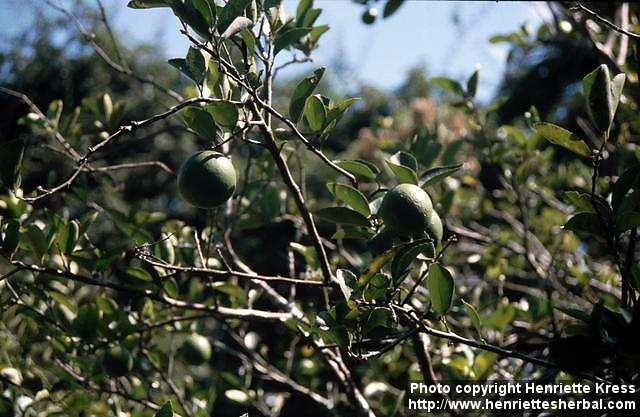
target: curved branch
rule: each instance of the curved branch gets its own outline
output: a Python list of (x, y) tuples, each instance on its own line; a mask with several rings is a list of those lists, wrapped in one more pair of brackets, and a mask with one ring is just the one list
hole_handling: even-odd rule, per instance
[(633, 39), (640, 40), (640, 34), (635, 33), (624, 29), (616, 25), (600, 15), (581, 4), (577, 3), (575, 7), (570, 8), (571, 11), (581, 11), (585, 13), (595, 20), (617, 32), (624, 35), (628, 36)]
[(50, 0), (44, 0), (48, 5), (59, 12), (64, 14), (73, 21), (78, 31), (91, 46), (99, 57), (110, 67), (117, 72), (130, 77), (136, 80), (142, 84), (147, 84), (152, 86), (163, 93), (177, 101), (184, 100), (183, 96), (171, 89), (161, 85), (152, 79), (139, 75), (129, 68), (115, 62), (101, 46), (95, 41), (96, 35), (85, 28), (75, 14)]

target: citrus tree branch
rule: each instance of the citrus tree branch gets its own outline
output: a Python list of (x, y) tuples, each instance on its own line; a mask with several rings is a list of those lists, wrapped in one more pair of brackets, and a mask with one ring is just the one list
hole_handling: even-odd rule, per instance
[[(318, 281), (305, 280), (287, 277), (277, 276), (268, 276), (232, 270), (220, 270), (198, 267), (186, 267), (173, 265), (155, 260), (138, 251), (138, 258), (151, 265), (174, 271), (182, 272), (194, 275), (209, 276), (221, 278), (237, 277), (243, 279), (258, 280), (268, 282), (295, 285), (300, 285), (314, 287), (322, 287), (327, 286), (325, 283)], [(330, 283), (328, 286), (332, 286)]]
[(270, 103), (264, 101), (257, 92), (252, 89), (242, 78), (233, 65), (222, 57), (214, 50), (194, 37), (184, 28), (182, 32), (196, 47), (208, 53), (213, 56), (222, 64), (225, 74), (229, 76), (247, 91), (252, 97), (255, 103), (285, 124), (298, 139), (314, 154), (327, 165), (348, 179), (353, 184), (357, 184), (357, 180), (354, 175), (337, 165), (331, 160), (320, 150), (313, 145), (299, 130), (292, 121), (273, 108)]
[(399, 312), (412, 322), (413, 325), (418, 327), (420, 331), (428, 334), (472, 347), (491, 352), (496, 353), (501, 356), (519, 359), (532, 364), (552, 369), (561, 370), (580, 377), (584, 379), (596, 382), (609, 382), (602, 378), (591, 374), (573, 371), (566, 368), (559, 364), (530, 356), (515, 351), (502, 348), (501, 347), (463, 337), (453, 333), (439, 330), (426, 325), (423, 321), (416, 317), (415, 313), (411, 310), (391, 303), (391, 307)]
[[(75, 14), (50, 0), (44, 0), (44, 2), (57, 11), (67, 16), (75, 25), (78, 31), (90, 45), (98, 56), (111, 68), (115, 71), (136, 80), (142, 84), (150, 85), (159, 91), (177, 101), (181, 101), (185, 98), (181, 94), (169, 88), (163, 86), (149, 77), (142, 76), (136, 73), (127, 66), (114, 61), (109, 55), (96, 41), (96, 35), (85, 28)], [(107, 23), (106, 18), (102, 19), (107, 25), (109, 33), (112, 33)], [(118, 51), (116, 42), (114, 38), (114, 45), (116, 45), (116, 51)]]
[(233, 308), (221, 306), (211, 306), (206, 304), (179, 300), (153, 291), (120, 284), (84, 275), (76, 274), (71, 272), (29, 264), (15, 260), (9, 262), (22, 270), (26, 270), (36, 273), (43, 273), (68, 279), (89, 285), (112, 289), (112, 290), (137, 293), (171, 307), (179, 309), (207, 312), (214, 316), (247, 320), (266, 321), (284, 321), (293, 317), (290, 313), (283, 313), (259, 310), (247, 308)]
[(580, 11), (585, 13), (592, 18), (598, 22), (623, 35), (625, 35), (636, 40), (640, 40), (640, 34), (628, 31), (623, 28), (618, 26), (580, 3), (577, 3), (575, 6), (570, 8), (571, 11)]

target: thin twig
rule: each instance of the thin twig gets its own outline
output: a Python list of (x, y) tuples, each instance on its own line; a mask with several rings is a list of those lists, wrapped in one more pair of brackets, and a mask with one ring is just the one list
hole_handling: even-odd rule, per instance
[(426, 325), (414, 315), (412, 311), (396, 305), (390, 305), (396, 309), (412, 321), (414, 325), (419, 327), (420, 330), (428, 334), (456, 342), (487, 351), (496, 353), (502, 356), (514, 358), (547, 368), (561, 370), (588, 380), (607, 383), (609, 382), (600, 377), (591, 374), (572, 371), (561, 365), (548, 361), (530, 356), (511, 350), (506, 349), (493, 345), (466, 338), (453, 333), (435, 329)]
[(137, 256), (142, 260), (151, 265), (175, 271), (183, 272), (196, 275), (213, 276), (221, 278), (236, 277), (246, 279), (256, 280), (277, 283), (301, 285), (322, 287), (325, 286), (333, 286), (332, 284), (328, 285), (319, 281), (304, 280), (279, 276), (268, 276), (232, 270), (220, 270), (205, 268), (179, 266), (153, 260), (150, 256), (144, 254), (140, 251)]
[(628, 36), (633, 39), (640, 40), (640, 34), (635, 33), (624, 29), (616, 25), (600, 15), (579, 3), (577, 3), (576, 6), (570, 8), (571, 11), (581, 11), (587, 14), (594, 19), (615, 31)]
[(117, 72), (123, 74), (132, 78), (143, 84), (147, 84), (152, 86), (163, 93), (178, 101), (184, 100), (183, 96), (177, 92), (161, 85), (149, 77), (144, 77), (134, 72), (129, 68), (116, 63), (102, 47), (95, 41), (96, 35), (85, 28), (75, 14), (50, 0), (44, 0), (48, 5), (59, 12), (64, 14), (73, 21), (78, 31), (92, 47), (98, 56), (110, 67)]

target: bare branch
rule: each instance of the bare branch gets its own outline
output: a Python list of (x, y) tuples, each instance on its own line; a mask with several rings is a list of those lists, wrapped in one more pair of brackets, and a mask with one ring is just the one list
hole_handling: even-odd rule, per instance
[(332, 286), (319, 281), (304, 280), (279, 276), (268, 276), (232, 270), (221, 270), (193, 267), (184, 267), (156, 261), (145, 255), (140, 250), (137, 257), (151, 265), (175, 271), (179, 271), (196, 275), (211, 276), (222, 278), (235, 277), (246, 279), (257, 280), (268, 282), (322, 287), (327, 286)]
[(628, 36), (633, 39), (640, 40), (640, 34), (633, 33), (618, 26), (581, 4), (577, 3), (575, 7), (570, 8), (571, 11), (581, 11), (585, 13), (595, 20), (621, 34)]
[(75, 14), (50, 0), (44, 0), (49, 6), (64, 14), (73, 21), (78, 31), (92, 47), (98, 56), (110, 67), (117, 72), (130, 77), (143, 84), (147, 84), (152, 86), (163, 93), (178, 101), (184, 100), (183, 96), (177, 92), (161, 85), (149, 77), (144, 77), (134, 72), (129, 68), (116, 63), (102, 47), (95, 41), (96, 35), (85, 28)]
[(138, 293), (169, 306), (180, 309), (200, 311), (207, 312), (214, 316), (242, 319), (247, 320), (270, 321), (284, 321), (293, 317), (291, 313), (282, 313), (251, 309), (241, 308), (233, 308), (221, 306), (212, 306), (204, 304), (184, 301), (173, 298), (147, 290), (103, 280), (96, 278), (51, 268), (47, 268), (36, 265), (27, 264), (20, 261), (10, 261), (13, 265), (23, 270), (27, 270), (38, 273), (44, 273), (68, 279), (90, 285), (121, 291)]
[(426, 325), (419, 319), (415, 315), (411, 310), (392, 304), (391, 307), (397, 310), (410, 320), (423, 332), (435, 336), (487, 351), (496, 353), (502, 356), (514, 358), (547, 368), (562, 370), (568, 373), (578, 376), (587, 380), (601, 382), (609, 382), (599, 377), (591, 374), (572, 371), (567, 369), (561, 365), (541, 359), (530, 356), (483, 342), (479, 342), (472, 339), (465, 338), (456, 334), (435, 329)]

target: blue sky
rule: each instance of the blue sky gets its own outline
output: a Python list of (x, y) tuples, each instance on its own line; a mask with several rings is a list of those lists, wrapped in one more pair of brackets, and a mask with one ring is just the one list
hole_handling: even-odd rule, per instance
[[(332, 28), (322, 39), (320, 48), (315, 54), (315, 62), (310, 66), (332, 65), (338, 58), (347, 64), (356, 79), (386, 89), (394, 88), (402, 81), (407, 70), (415, 66), (423, 66), (433, 75), (444, 75), (464, 80), (478, 64), (482, 67), (479, 95), (482, 100), (491, 97), (503, 71), (507, 48), (503, 45), (492, 45), (487, 41), (491, 35), (513, 31), (526, 22), (535, 28), (545, 17), (545, 4), (532, 2), (466, 2), (408, 1), (391, 17), (366, 26), (359, 20), (364, 7), (347, 0), (316, 0), (316, 6), (324, 10), (318, 22), (329, 24)], [(177, 31), (176, 20), (168, 9), (136, 10), (126, 9), (127, 0), (104, 0), (121, 38), (127, 42), (143, 41), (160, 43), (167, 58), (185, 55), (187, 44)], [(39, 0), (28, 2), (21, 0), (0, 0), (8, 4), (0, 19), (1, 31), (16, 30), (30, 23), (32, 7), (48, 7)], [(284, 0), (285, 8), (289, 13), (295, 12), (296, 0)], [(453, 16), (457, 16), (458, 25), (453, 24)]]

